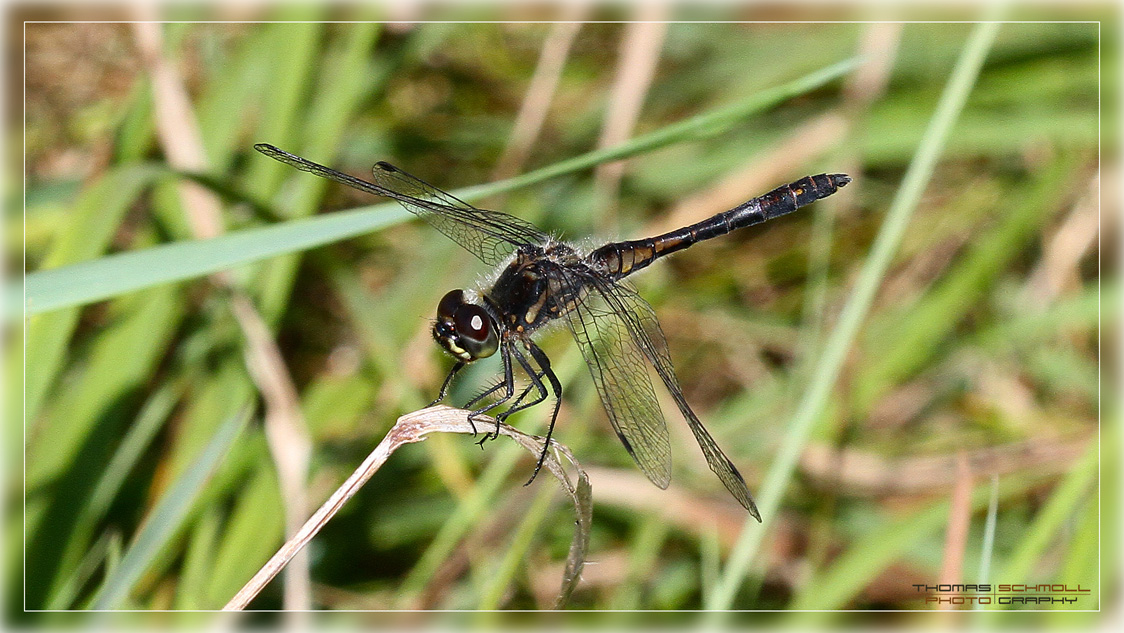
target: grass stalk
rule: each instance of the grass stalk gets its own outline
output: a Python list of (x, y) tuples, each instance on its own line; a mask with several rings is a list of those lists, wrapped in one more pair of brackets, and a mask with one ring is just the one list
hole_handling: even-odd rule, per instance
[(804, 396), (786, 434), (780, 450), (766, 478), (758, 503), (765, 525), (746, 524), (715, 591), (706, 600), (706, 608), (717, 610), (728, 609), (757, 554), (762, 538), (776, 516), (784, 493), (794, 473), (799, 456), (821, 414), (838, 376), (846, 355), (867, 313), (936, 164), (945, 141), (969, 95), (998, 30), (998, 23), (983, 23), (975, 27), (952, 73), (931, 121), (876, 239), (851, 296), (841, 314), (838, 324), (826, 344), (824, 354), (815, 369), (812, 382)]
[[(47, 312), (70, 306), (83, 305), (147, 287), (194, 278), (260, 260), (301, 251), (392, 226), (414, 217), (391, 202), (279, 224), (235, 232), (207, 240), (177, 242), (139, 251), (122, 253), (57, 269), (37, 271), (26, 276), (28, 314)], [(847, 60), (812, 73), (794, 81), (759, 93), (748, 99), (665, 127), (612, 148), (590, 152), (511, 179), (454, 192), (458, 197), (473, 200), (531, 185), (552, 178), (678, 143), (695, 140), (719, 134), (739, 122), (785, 100), (821, 86), (853, 69), (856, 60)], [(5, 314), (10, 319), (13, 309), (9, 308)]]
[(189, 470), (167, 492), (153, 508), (117, 567), (107, 578), (93, 600), (93, 609), (106, 610), (117, 608), (126, 598), (129, 592), (168, 537), (169, 533), (174, 532), (186, 516), (195, 498), (226, 454), (248, 421), (250, 409), (245, 407), (240, 413), (228, 419), (215, 434), (206, 448)]

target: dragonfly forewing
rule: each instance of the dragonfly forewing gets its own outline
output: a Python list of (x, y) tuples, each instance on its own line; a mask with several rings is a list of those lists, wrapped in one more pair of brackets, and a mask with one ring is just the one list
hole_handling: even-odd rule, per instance
[(530, 244), (544, 245), (549, 237), (531, 223), (503, 212), (479, 209), (385, 162), (378, 162), (372, 169), (373, 177), (380, 187), (403, 195), (395, 198), (401, 205), (486, 263), (492, 265), (498, 264), (519, 246)]
[(375, 183), (363, 180), (282, 150), (272, 145), (263, 143), (254, 145), (256, 150), (269, 157), (298, 169), (371, 194), (394, 199), (408, 211), (423, 220), (486, 263), (492, 265), (498, 264), (519, 246), (530, 244), (545, 244), (549, 237), (530, 223), (505, 213), (479, 209), (385, 162), (378, 162), (372, 170)]

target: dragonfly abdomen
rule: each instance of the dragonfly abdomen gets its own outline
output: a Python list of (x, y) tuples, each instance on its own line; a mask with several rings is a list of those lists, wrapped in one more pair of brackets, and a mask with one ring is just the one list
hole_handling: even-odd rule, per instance
[(752, 225), (789, 213), (818, 200), (834, 194), (837, 190), (850, 182), (851, 178), (842, 174), (821, 174), (813, 176), (808, 176), (787, 185), (782, 186), (726, 212), (734, 216), (731, 221), (734, 229)]
[(831, 195), (852, 180), (844, 174), (818, 174), (790, 183), (705, 220), (655, 237), (607, 244), (593, 251), (589, 256), (589, 261), (605, 274), (619, 279), (645, 267), (661, 257), (684, 249), (698, 242), (716, 237), (790, 213), (801, 207)]

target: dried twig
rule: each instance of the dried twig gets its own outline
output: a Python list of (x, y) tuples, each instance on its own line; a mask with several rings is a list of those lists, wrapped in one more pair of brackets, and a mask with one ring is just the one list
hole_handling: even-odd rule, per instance
[[(355, 471), (225, 606), (223, 610), (241, 610), (246, 606), (363, 486), (400, 446), (425, 440), (428, 434), (436, 432), (473, 433), (474, 429), (467, 419), (468, 411), (439, 405), (401, 416), (379, 444)], [(544, 465), (557, 478), (574, 502), (577, 514), (575, 531), (556, 607), (562, 606), (570, 596), (580, 576), (588, 548), (591, 519), (591, 490), (586, 475), (567, 448), (552, 440)], [(498, 427), (500, 434), (510, 437), (537, 457), (543, 448), (543, 439), (525, 434), (501, 422)], [(559, 456), (570, 462), (577, 471), (577, 482), (572, 481)], [(485, 421), (490, 429), (495, 422)]]

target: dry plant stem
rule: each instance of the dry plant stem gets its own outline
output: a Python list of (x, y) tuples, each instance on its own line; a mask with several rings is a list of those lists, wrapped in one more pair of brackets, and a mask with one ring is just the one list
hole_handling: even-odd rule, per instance
[[(957, 470), (950, 502), (949, 518), (941, 568), (938, 583), (943, 584), (957, 584), (961, 583), (963, 558), (967, 543), (968, 531), (971, 515), (972, 474), (968, 464), (968, 459), (964, 452), (960, 452), (957, 457)], [(942, 603), (937, 607), (941, 610), (950, 610), (954, 608), (951, 603), (946, 604)]]
[(1099, 207), (1100, 179), (1098, 174), (1093, 176), (1086, 193), (1077, 203), (1074, 208), (1046, 243), (1042, 258), (1030, 276), (1025, 289), (1028, 304), (1039, 310), (1043, 310), (1067, 289), (1080, 285), (1079, 267), (1080, 261), (1095, 243), (1100, 227)]
[(857, 68), (853, 74), (845, 80), (843, 87), (844, 102), (850, 116), (857, 116), (862, 114), (868, 109), (869, 105), (877, 100), (885, 93), (901, 39), (904, 24), (889, 22), (869, 24), (864, 28), (858, 54), (869, 61)]
[[(381, 467), (393, 452), (403, 445), (423, 441), (428, 434), (438, 432), (471, 434), (475, 431), (467, 418), (469, 411), (439, 405), (401, 416), (377, 446), (355, 471), (224, 607), (224, 610), (242, 610), (260, 592), (360, 489)], [(567, 449), (552, 441), (552, 448), (563, 455), (578, 468), (579, 480), (576, 487), (556, 458), (549, 454), (544, 465), (559, 478), (576, 501), (583, 488), (588, 492), (588, 484), (584, 474)], [(542, 446), (541, 441), (502, 423), (498, 426), (500, 434), (510, 437), (536, 455)], [(567, 577), (572, 576), (575, 581), (581, 570), (584, 559), (584, 548), (576, 559), (573, 552), (580, 539), (575, 539), (567, 569)], [(568, 588), (564, 579), (560, 602), (566, 599), (573, 583)], [(584, 522), (588, 527), (588, 514), (579, 509), (579, 523)], [(493, 422), (485, 421), (491, 429)], [(587, 540), (579, 545), (587, 547)]]
[[(819, 486), (836, 490), (840, 494), (854, 497), (929, 494), (937, 491), (956, 477), (958, 457), (951, 455), (930, 455), (889, 458), (871, 452), (853, 448), (840, 450), (823, 442), (809, 443), (800, 461), (801, 472)], [(963, 454), (972, 473), (978, 474), (1010, 475), (1017, 473), (1032, 473), (1047, 475), (1068, 472), (1094, 439), (1084, 433), (1073, 437), (1053, 437), (969, 450)]]
[(576, 3), (568, 3), (562, 10), (561, 19), (566, 21), (554, 24), (544, 44), (536, 67), (515, 122), (508, 142), (492, 174), (492, 180), (507, 179), (517, 174), (522, 168), (535, 141), (539, 136), (573, 42), (582, 25), (579, 21), (587, 12), (586, 7)]
[[(670, 9), (661, 3), (645, 3), (638, 8), (636, 18), (641, 21), (627, 24), (620, 46), (618, 64), (598, 147), (605, 148), (621, 144), (631, 137), (646, 95), (653, 79), (667, 31), (667, 24), (658, 20), (665, 20)], [(621, 160), (597, 166), (595, 173), (595, 186), (605, 212), (600, 216), (603, 229), (615, 224), (615, 203), (625, 163)]]
[[(262, 395), (266, 406), (265, 429), (272, 456), (278, 471), (286, 518), (286, 533), (291, 534), (307, 511), (306, 481), (308, 477), (311, 443), (299, 405), (299, 397), (269, 328), (245, 292), (236, 286), (231, 275), (224, 272), (210, 276), (215, 285), (231, 290), (232, 309), (247, 341), (245, 353), (247, 369)], [(174, 64), (164, 58), (160, 23), (149, 21), (132, 24), (144, 63), (153, 80), (155, 112), (159, 140), (170, 165), (178, 170), (205, 173), (208, 167), (200, 133), (182, 77)], [(199, 239), (215, 237), (223, 232), (221, 204), (215, 196), (195, 182), (180, 183), (181, 198), (193, 235)], [(311, 608), (311, 590), (307, 557), (302, 556), (288, 569), (284, 597), (286, 608), (296, 612)], [(156, 18), (152, 14), (141, 18)]]

